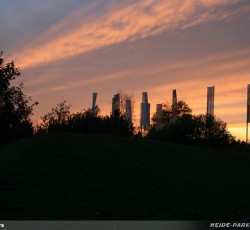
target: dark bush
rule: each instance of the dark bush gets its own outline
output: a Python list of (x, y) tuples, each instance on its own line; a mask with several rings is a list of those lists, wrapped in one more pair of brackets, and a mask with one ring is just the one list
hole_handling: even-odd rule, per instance
[(43, 116), (42, 119), (43, 122), (37, 128), (38, 132), (65, 132), (65, 131), (69, 132), (92, 133), (112, 134), (116, 135), (129, 136), (133, 135), (133, 131), (134, 129), (132, 125), (120, 112), (116, 111), (114, 115), (106, 116), (99, 116), (100, 110), (97, 105), (95, 111), (97, 112), (94, 114), (92, 114), (92, 110), (90, 108), (86, 109), (82, 112), (77, 113), (73, 114), (70, 114), (70, 105), (67, 105), (66, 101), (60, 103), (54, 108), (52, 108), (52, 111)]
[(163, 119), (162, 129), (155, 129), (155, 113), (152, 119), (154, 123), (149, 132), (147, 136), (151, 138), (173, 142), (191, 144), (199, 145), (200, 146), (219, 147), (221, 148), (228, 147), (230, 144), (235, 143), (235, 139), (227, 129), (227, 124), (214, 116), (201, 114), (199, 115), (192, 115), (191, 112), (192, 111), (187, 104), (183, 101), (179, 101), (177, 109), (178, 113), (176, 122), (173, 122), (172, 116), (171, 107), (166, 104), (164, 105), (162, 113), (163, 114), (162, 121)]

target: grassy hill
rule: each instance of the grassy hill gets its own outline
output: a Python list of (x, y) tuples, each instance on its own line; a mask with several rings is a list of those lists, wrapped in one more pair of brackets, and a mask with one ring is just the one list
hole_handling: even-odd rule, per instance
[(138, 140), (129, 138), (110, 136), (75, 134), (52, 134), (23, 139), (0, 146), (0, 219), (113, 219), (200, 219), (204, 220), (227, 219), (243, 219), (250, 216), (250, 153), (200, 148), (147, 140)]

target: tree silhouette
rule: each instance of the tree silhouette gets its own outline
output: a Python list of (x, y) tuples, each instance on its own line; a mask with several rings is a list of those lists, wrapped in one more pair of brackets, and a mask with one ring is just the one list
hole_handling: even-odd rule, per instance
[(172, 117), (171, 106), (168, 104), (163, 104), (162, 117), (163, 126), (161, 130), (157, 130), (154, 128), (156, 120), (156, 114), (154, 113), (152, 118), (153, 122), (153, 126), (148, 133), (148, 137), (164, 140), (182, 143), (191, 143), (201, 145), (205, 145), (217, 147), (223, 147), (235, 141), (235, 139), (227, 129), (227, 124), (223, 121), (219, 119), (214, 116), (201, 114), (199, 115), (193, 115), (192, 110), (185, 101), (179, 101), (177, 108), (177, 120), (175, 124), (171, 122)]
[(95, 115), (92, 114), (92, 108), (88, 108), (83, 110), (83, 112), (80, 112), (70, 115), (69, 122), (68, 121), (69, 130), (74, 132), (91, 133), (100, 133), (102, 123), (102, 119), (100, 115), (99, 116), (100, 110), (100, 109), (98, 105), (96, 105), (95, 111)]
[(68, 121), (70, 117), (70, 109), (71, 105), (68, 105), (66, 99), (65, 101), (58, 103), (56, 107), (51, 109), (51, 112), (49, 112), (40, 118), (42, 119), (42, 123), (39, 125), (38, 126), (38, 132), (56, 131), (63, 130), (68, 126)]
[[(169, 126), (171, 124), (172, 116), (172, 109), (170, 104), (169, 103), (165, 103), (163, 104), (162, 113), (162, 123), (163, 127), (165, 126)], [(182, 100), (179, 100), (177, 104), (177, 116), (180, 117), (186, 114), (191, 114), (192, 112), (192, 110), (186, 102)], [(155, 124), (157, 119), (156, 114), (157, 113), (153, 113), (152, 119), (153, 123), (154, 126)]]
[(28, 104), (31, 102), (31, 97), (27, 97), (22, 91), (23, 87), (23, 82), (18, 87), (14, 86), (11, 86), (11, 81), (16, 79), (16, 77), (20, 76), (20, 72), (19, 68), (16, 68), (13, 61), (9, 63), (5, 64), (2, 57), (3, 53), (1, 50), (0, 55), (0, 143), (16, 138), (22, 137), (28, 135), (33, 135), (33, 130), (32, 123), (30, 117), (33, 113), (33, 106), (39, 104), (36, 102), (31, 105)]
[(136, 102), (135, 98), (133, 94), (129, 94), (123, 90), (121, 88), (118, 92), (119, 95), (120, 93), (120, 109), (121, 115), (125, 115), (126, 109), (126, 100), (131, 100), (132, 114), (132, 121), (136, 120), (135, 119), (135, 108)]

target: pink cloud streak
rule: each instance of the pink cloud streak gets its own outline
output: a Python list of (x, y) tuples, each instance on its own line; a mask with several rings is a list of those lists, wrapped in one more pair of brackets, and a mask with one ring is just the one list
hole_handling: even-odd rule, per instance
[[(107, 12), (91, 20), (84, 20), (79, 17), (80, 12), (86, 13), (86, 9), (81, 9), (64, 20), (53, 26), (44, 34), (40, 35), (18, 53), (12, 55), (22, 68), (27, 68), (39, 64), (53, 61), (92, 51), (104, 47), (120, 43), (126, 41), (132, 41), (155, 35), (167, 30), (182, 29), (196, 25), (208, 20), (216, 20), (221, 19), (226, 12), (222, 11), (214, 11), (213, 8), (215, 7), (233, 4), (238, 1), (213, 0), (171, 1), (147, 0), (145, 1), (138, 1), (125, 7), (119, 8), (114, 11)], [(94, 7), (92, 4), (90, 7)]]

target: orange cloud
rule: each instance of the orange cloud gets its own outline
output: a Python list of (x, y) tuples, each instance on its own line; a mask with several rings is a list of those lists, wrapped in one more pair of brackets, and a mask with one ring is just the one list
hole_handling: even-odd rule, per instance
[[(208, 20), (221, 18), (223, 12), (218, 12), (211, 10), (215, 6), (221, 6), (233, 4), (238, 1), (234, 1), (216, 0), (169, 1), (161, 0), (148, 0), (146, 1), (137, 1), (133, 4), (117, 9), (114, 11), (111, 10), (91, 20), (84, 20), (79, 17), (80, 12), (86, 13), (87, 9), (81, 9), (63, 21), (52, 27), (46, 33), (41, 35), (24, 48), (19, 54), (13, 55), (18, 62), (21, 68), (27, 68), (34, 65), (61, 59), (98, 49), (107, 46), (112, 45), (126, 41), (131, 41), (155, 35), (167, 30), (184, 28), (196, 25)], [(75, 21), (79, 22), (75, 25)]]

